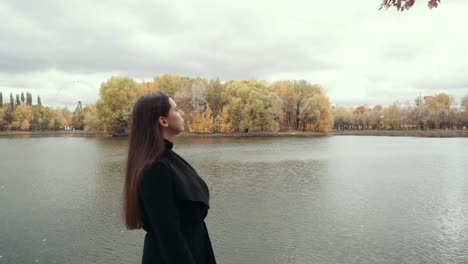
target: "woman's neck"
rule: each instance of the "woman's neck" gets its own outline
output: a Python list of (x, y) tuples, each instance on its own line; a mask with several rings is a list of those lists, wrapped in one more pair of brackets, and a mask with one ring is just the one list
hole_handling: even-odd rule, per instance
[(176, 135), (168, 135), (168, 133), (163, 133), (163, 138), (172, 143), (173, 143)]

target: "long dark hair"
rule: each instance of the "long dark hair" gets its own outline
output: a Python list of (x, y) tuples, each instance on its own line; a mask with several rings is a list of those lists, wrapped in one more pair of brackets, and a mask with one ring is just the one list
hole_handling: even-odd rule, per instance
[(139, 199), (139, 187), (143, 173), (152, 163), (160, 157), (164, 150), (164, 141), (162, 129), (159, 123), (160, 116), (167, 117), (170, 107), (169, 97), (162, 93), (151, 93), (140, 97), (133, 106), (130, 129), (128, 154), (123, 195), (123, 219), (127, 229), (139, 229), (143, 225)]

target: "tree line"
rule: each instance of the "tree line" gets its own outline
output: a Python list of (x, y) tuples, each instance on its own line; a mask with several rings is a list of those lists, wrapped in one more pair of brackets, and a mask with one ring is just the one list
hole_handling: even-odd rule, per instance
[(0, 91), (0, 130), (58, 130), (63, 129), (65, 125), (67, 125), (70, 113), (67, 109), (57, 109), (49, 107), (43, 107), (40, 96), (37, 97), (36, 104), (33, 106), (33, 98), (32, 94), (28, 92), (25, 95), (24, 92), (15, 96), (10, 94), (9, 102), (4, 102), (2, 93)]
[(114, 134), (123, 134), (128, 133), (129, 120), (132, 107), (137, 98), (145, 94), (161, 91), (173, 98), (185, 113), (186, 131), (193, 133), (247, 133), (256, 132), (303, 131), (328, 132), (332, 129), (460, 129), (468, 127), (468, 95), (463, 98), (460, 104), (456, 104), (452, 96), (442, 93), (431, 96), (419, 97), (415, 100), (415, 105), (401, 105), (396, 103), (385, 107), (379, 105), (372, 107), (364, 105), (353, 108), (336, 107), (332, 105), (323, 87), (303, 80), (283, 80), (272, 82), (253, 80), (222, 82), (218, 79), (191, 78), (178, 75), (168, 74), (157, 76), (150, 81), (138, 82), (127, 76), (114, 76), (101, 84), (99, 98), (95, 105), (87, 105), (82, 109), (71, 112), (66, 108), (43, 107), (39, 95), (34, 105), (30, 93), (15, 95), (10, 94), (10, 103), (4, 103), (0, 91), (0, 130), (59, 130), (69, 127), (80, 130), (99, 131)]
[(260, 132), (275, 132), (287, 130), (294, 130), (327, 132), (331, 130), (333, 126), (331, 103), (323, 88), (303, 80), (297, 81), (280, 81), (272, 83), (254, 80), (222, 82), (218, 79), (211, 80), (200, 78), (192, 78), (176, 75), (167, 74), (155, 77), (152, 81), (139, 83), (128, 77), (113, 77), (101, 85), (100, 92), (100, 97), (96, 104), (96, 117), (103, 130), (114, 133), (125, 133), (127, 128), (132, 105), (139, 96), (153, 92), (161, 91), (172, 97), (186, 114), (184, 118), (188, 132), (197, 133), (237, 133)]
[(402, 105), (395, 103), (386, 107), (379, 105), (372, 107), (373, 108), (364, 105), (353, 108), (336, 108), (333, 110), (334, 114), (334, 128), (341, 130), (383, 129), (393, 130), (406, 129), (418, 129), (422, 130), (433, 129), (466, 129), (468, 126), (468, 95), (463, 97), (460, 104), (456, 104), (453, 97), (444, 93), (440, 93), (432, 96), (417, 97), (414, 101), (415, 105)]

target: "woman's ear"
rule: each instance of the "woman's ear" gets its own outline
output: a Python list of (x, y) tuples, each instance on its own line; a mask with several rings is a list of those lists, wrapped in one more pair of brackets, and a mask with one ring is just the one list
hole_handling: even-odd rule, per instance
[(166, 118), (162, 116), (160, 116), (159, 120), (159, 124), (164, 127), (168, 127), (168, 123), (167, 118)]

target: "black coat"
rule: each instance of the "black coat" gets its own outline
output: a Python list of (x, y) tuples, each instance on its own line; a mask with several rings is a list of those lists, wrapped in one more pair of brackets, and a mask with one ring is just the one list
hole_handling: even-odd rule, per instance
[(144, 173), (140, 187), (140, 198), (144, 227), (147, 232), (144, 242), (142, 263), (147, 264), (212, 264), (216, 263), (211, 243), (204, 219), (207, 215), (209, 207), (209, 192), (206, 184), (189, 164), (172, 150), (173, 144), (166, 140), (164, 154)]

